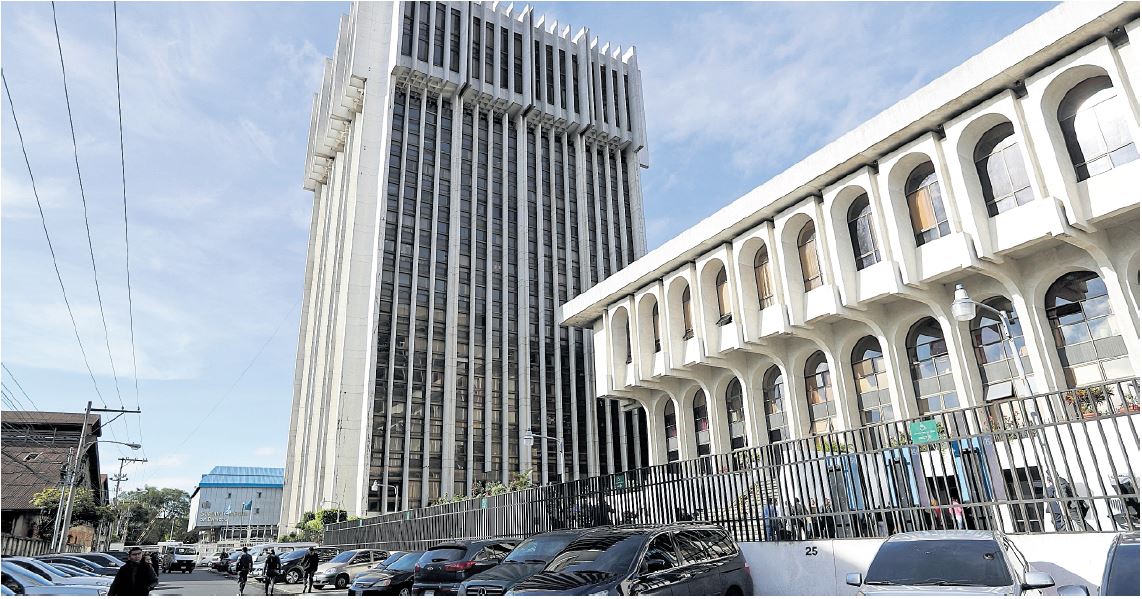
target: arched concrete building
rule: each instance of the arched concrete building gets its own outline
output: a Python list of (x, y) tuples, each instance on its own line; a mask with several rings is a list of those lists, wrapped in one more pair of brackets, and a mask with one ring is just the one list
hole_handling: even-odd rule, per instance
[[(1072, 3), (1059, 6), (562, 306), (562, 324), (594, 329), (596, 395), (642, 406), (648, 417), (651, 462), (656, 464), (968, 406), (1030, 392), (1059, 390), (1142, 372), (1139, 315), (1139, 191), (1142, 173), (1137, 77), (1142, 71), (1137, 3)], [(950, 307), (957, 283), (975, 300), (1015, 314), (1015, 357), (1003, 341), (997, 321), (982, 313), (969, 323), (955, 320)], [(1030, 390), (1019, 375), (1015, 360), (1021, 360)]]

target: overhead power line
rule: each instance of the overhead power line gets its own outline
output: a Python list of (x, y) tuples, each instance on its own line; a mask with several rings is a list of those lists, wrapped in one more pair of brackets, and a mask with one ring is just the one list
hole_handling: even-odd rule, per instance
[[(54, 0), (51, 4), (54, 29), (60, 61), (65, 101), (67, 108), (71, 137), (73, 144), (73, 151), (83, 212), (85, 228), (95, 285), (99, 309), (105, 335), (105, 343), (110, 363), (116, 393), (122, 408), (123, 403), (113, 356), (109, 340), (109, 330), (106, 321), (97, 267), (94, 252), (84, 187), (79, 163), (78, 152), (74, 123), (67, 83), (66, 69), (56, 13)], [(107, 406), (105, 400), (102, 405)]]
[(33, 173), (28, 156), (24, 139), (17, 118), (9, 87), (1, 68), (0, 71), (0, 79), (9, 102), (10, 112), (12, 116), (31, 183), (33, 193), (41, 220), (42, 227), (48, 247), (55, 272), (79, 348), (96, 393), (102, 403), (106, 404), (102, 396), (79, 332), (77, 324), (62, 277), (54, 248), (46, 222), (42, 204), (36, 187)]
[(9, 376), (24, 396), (35, 411), (40, 411), (39, 407), (35, 403), (30, 396), (25, 390), (12, 372), (5, 363), (4, 365), (0, 365)]

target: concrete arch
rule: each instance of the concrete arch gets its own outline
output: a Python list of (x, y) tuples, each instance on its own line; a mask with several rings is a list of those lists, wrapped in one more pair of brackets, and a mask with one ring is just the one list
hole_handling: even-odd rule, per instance
[(685, 330), (682, 305), (683, 292), (689, 287), (690, 293), (691, 325), (697, 334), (697, 323), (693, 322), (699, 316), (696, 312), (698, 303), (695, 296), (696, 291), (685, 276), (679, 276), (672, 279), (666, 290), (666, 302), (670, 309), (663, 310), (664, 306), (660, 306), (660, 312), (670, 315), (668, 321), (664, 322), (665, 337), (669, 340), (670, 347), (680, 347), (683, 341)]
[(1032, 175), (1034, 171), (1027, 154), (1027, 143), (1021, 128), (1016, 126), (1007, 115), (991, 112), (976, 117), (965, 126), (956, 146), (956, 155), (959, 161), (964, 184), (968, 192), (968, 198), (972, 206), (970, 214), (976, 216), (977, 228), (982, 231), (987, 231), (986, 225), (989, 217), (983, 192), (983, 187), (975, 163), (975, 150), (984, 135), (996, 127), (1005, 124), (1011, 125), (1025, 172), (1033, 188)]
[(639, 297), (636, 308), (637, 325), (633, 328), (638, 341), (636, 346), (643, 372), (643, 378), (648, 378), (651, 374), (649, 370), (655, 359), (653, 315), (655, 306), (658, 308), (658, 324), (660, 335), (660, 347), (665, 347), (666, 343), (663, 310), (663, 305), (655, 291), (646, 291)]
[(880, 230), (878, 224), (880, 207), (876, 205), (872, 194), (862, 186), (853, 184), (844, 187), (837, 194), (831, 205), (831, 209), (827, 217), (832, 225), (832, 229), (835, 233), (835, 249), (842, 269), (856, 269), (856, 259), (853, 249), (854, 244), (848, 226), (848, 213), (854, 201), (862, 195), (867, 195), (870, 208), (873, 213), (873, 238), (881, 256), (881, 260), (885, 259), (886, 252), (884, 248), (886, 241), (884, 233)]
[[(708, 330), (715, 330), (720, 316), (716, 283), (717, 275), (722, 268), (726, 270), (727, 283), (729, 287), (727, 295), (730, 313), (735, 314), (737, 310), (735, 298), (734, 288), (736, 281), (729, 268), (720, 258), (714, 258), (704, 264), (699, 276), (700, 283), (698, 292), (703, 296), (700, 304), (702, 308), (701, 316)], [(693, 297), (694, 292), (692, 288), (691, 292)]]
[(1080, 83), (1092, 77), (1109, 76), (1115, 88), (1119, 93), (1118, 108), (1129, 116), (1129, 112), (1123, 104), (1122, 89), (1116, 76), (1101, 66), (1091, 63), (1084, 63), (1071, 66), (1055, 75), (1046, 86), (1040, 100), (1040, 105), (1051, 145), (1051, 152), (1068, 185), (1077, 184), (1077, 176), (1071, 163), (1064, 136), (1057, 116), (1059, 107), (1066, 94)]
[[(804, 273), (798, 250), (798, 236), (806, 223), (812, 222), (818, 242), (816, 244), (818, 267), (822, 271), (828, 267), (828, 258), (823, 254), (820, 239), (822, 228), (810, 215), (803, 212), (799, 212), (790, 216), (783, 224), (777, 235), (778, 242), (781, 246), (780, 253), (780, 259), (784, 261), (787, 284), (792, 296), (799, 297), (805, 294), (804, 285)], [(771, 261), (775, 258), (771, 254)]]
[[(942, 171), (932, 157), (922, 152), (911, 152), (901, 157), (892, 167), (886, 176), (886, 181), (888, 193), (888, 201), (900, 209), (891, 211), (895, 216), (895, 221), (890, 226), (894, 226), (905, 251), (916, 251), (917, 247), (905, 193), (905, 186), (910, 175), (917, 167), (927, 162), (932, 163), (936, 170), (938, 180)], [(943, 200), (947, 202), (946, 182), (940, 180), (940, 184)], [(949, 211), (949, 206), (945, 203), (945, 211)]]
[(776, 256), (773, 249), (769, 247), (764, 238), (759, 235), (752, 235), (741, 242), (741, 247), (737, 255), (737, 269), (743, 299), (743, 309), (747, 306), (754, 310), (762, 310), (757, 286), (754, 268), (755, 257), (760, 249), (765, 248), (769, 254), (770, 268), (770, 288), (774, 289), (773, 281)]
[[(613, 372), (618, 373), (627, 371), (627, 343), (630, 342), (631, 359), (633, 360), (635, 352), (633, 334), (631, 327), (631, 319), (626, 307), (619, 307), (612, 312), (610, 319), (610, 327), (611, 357)], [(633, 381), (624, 381), (625, 386)]]

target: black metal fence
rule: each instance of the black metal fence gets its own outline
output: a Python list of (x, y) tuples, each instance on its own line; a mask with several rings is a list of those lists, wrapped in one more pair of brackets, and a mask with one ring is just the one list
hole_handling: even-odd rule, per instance
[(1071, 390), (1002, 401), (919, 417), (624, 472), (326, 526), (325, 543), (348, 547), (423, 548), (442, 541), (499, 536), (525, 537), (549, 530), (615, 524), (653, 524), (692, 520), (719, 523), (740, 542), (836, 538), (883, 537), (897, 532), (934, 529), (997, 529), (1012, 533), (1137, 530), (1139, 525), (1140, 420), (1138, 378), (1129, 378)]

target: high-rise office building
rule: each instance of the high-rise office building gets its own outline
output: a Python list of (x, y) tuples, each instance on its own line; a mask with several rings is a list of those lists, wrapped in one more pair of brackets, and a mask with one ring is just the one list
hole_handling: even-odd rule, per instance
[(639, 170), (648, 164), (640, 73), (633, 49), (623, 50), (523, 10), (500, 3), (356, 3), (341, 21), (337, 47), (314, 103), (304, 185), (314, 196), (282, 512), (282, 527), (293, 526), (305, 511), (333, 507), (360, 515), (423, 506), (442, 496), (464, 495), (532, 468), (537, 483), (617, 471), (647, 463), (645, 416), (639, 409), (594, 397), (590, 331), (559, 326), (558, 306), (646, 253)]

